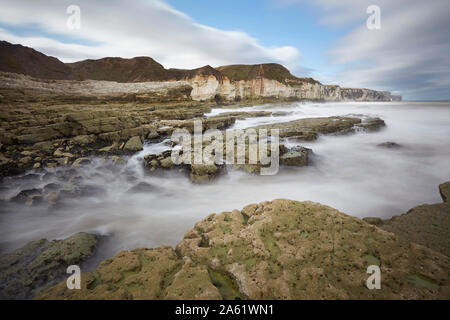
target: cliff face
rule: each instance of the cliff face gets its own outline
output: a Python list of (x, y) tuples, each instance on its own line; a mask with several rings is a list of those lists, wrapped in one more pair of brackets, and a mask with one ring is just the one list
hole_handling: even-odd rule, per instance
[(213, 76), (198, 76), (186, 80), (193, 88), (191, 95), (193, 100), (202, 101), (211, 100), (219, 97), (224, 100), (233, 101), (248, 100), (264, 98), (294, 99), (307, 100), (338, 101), (401, 101), (401, 96), (396, 96), (387, 91), (378, 91), (367, 89), (351, 89), (314, 83), (300, 82), (284, 84), (276, 80), (266, 78), (249, 80), (231, 81), (227, 78), (223, 80), (219, 80)]
[(299, 99), (329, 101), (399, 101), (402, 97), (390, 95), (390, 92), (365, 89), (351, 89), (325, 85), (311, 78), (299, 78), (291, 74), (288, 69), (278, 64), (273, 63), (253, 65), (232, 65), (215, 68), (208, 66), (190, 70), (178, 69), (166, 69), (150, 57), (138, 57), (130, 59), (116, 58), (104, 58), (96, 60), (87, 60), (66, 64), (53, 57), (48, 56), (29, 48), (0, 41), (0, 71), (24, 74), (38, 79), (57, 80), (93, 80), (123, 83), (177, 82), (189, 83), (192, 88), (191, 97), (195, 101), (219, 100), (232, 101), (264, 99), (269, 98), (291, 100)]
[(191, 95), (193, 100), (210, 100), (219, 97), (222, 99), (230, 101), (248, 100), (264, 98), (292, 99), (309, 100), (336, 101), (400, 101), (402, 97), (393, 95), (387, 91), (377, 91), (368, 89), (348, 88), (343, 88), (333, 85), (325, 85), (311, 78), (297, 78), (290, 74), (288, 70), (281, 66), (276, 64), (265, 64), (252, 66), (245, 65), (231, 66), (232, 70), (226, 69), (229, 67), (221, 67), (217, 68), (224, 76), (219, 78), (215, 75), (198, 75), (194, 77), (185, 79), (193, 88)]

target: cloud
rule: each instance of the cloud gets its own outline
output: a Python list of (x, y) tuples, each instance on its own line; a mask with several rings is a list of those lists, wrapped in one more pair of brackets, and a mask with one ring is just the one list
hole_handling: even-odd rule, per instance
[[(194, 68), (208, 64), (218, 66), (226, 64), (276, 62), (283, 64), (294, 71), (300, 71), (300, 53), (296, 48), (287, 46), (271, 48), (263, 46), (254, 38), (243, 32), (222, 30), (199, 24), (183, 13), (178, 11), (162, 0), (136, 0), (132, 1), (122, 0), (99, 1), (81, 0), (29, 0), (0, 0), (0, 22), (8, 29), (0, 29), (0, 38), (32, 47), (47, 54), (55, 56), (66, 62), (70, 62), (90, 58), (99, 58), (107, 56), (118, 56), (130, 58), (136, 56), (149, 56), (162, 63), (165, 67)], [(81, 10), (81, 30), (71, 30), (67, 28), (66, 23), (69, 16), (66, 12), (67, 6), (77, 4)], [(36, 26), (38, 35), (19, 35), (13, 31), (15, 27)]]
[[(331, 76), (340, 84), (357, 87), (362, 86), (382, 90), (391, 90), (402, 94), (408, 99), (450, 99), (450, 23), (448, 16), (450, 9), (450, 0), (434, 0), (432, 3), (420, 0), (369, 0), (317, 0), (316, 5), (325, 13), (321, 22), (334, 28), (343, 26), (350, 27), (351, 31), (337, 42), (329, 53), (333, 63), (343, 65), (343, 70)], [(381, 30), (369, 30), (366, 26), (366, 20), (369, 16), (366, 12), (366, 8), (374, 3), (381, 8)], [(304, 0), (279, 0), (287, 4), (304, 3)]]

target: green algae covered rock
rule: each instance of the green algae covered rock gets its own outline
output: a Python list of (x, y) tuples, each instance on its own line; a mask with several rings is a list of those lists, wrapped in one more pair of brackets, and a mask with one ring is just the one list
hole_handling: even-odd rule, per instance
[[(65, 281), (43, 292), (37, 299), (270, 299), (450, 299), (450, 261), (448, 257), (420, 245), (414, 244), (356, 218), (344, 214), (330, 207), (311, 202), (301, 202), (281, 199), (247, 206), (243, 209), (211, 215), (196, 224), (177, 245), (175, 250), (170, 247), (124, 251), (113, 258), (105, 261), (94, 272), (82, 274), (82, 290), (68, 290)], [(380, 290), (369, 290), (366, 286), (368, 265), (380, 266), (382, 279)]]
[(134, 152), (142, 150), (143, 148), (142, 142), (139, 136), (134, 136), (127, 141), (123, 149), (124, 151), (129, 152)]
[(439, 186), (440, 193), (444, 202), (435, 204), (425, 204), (417, 206), (411, 209), (406, 213), (400, 216), (396, 216), (383, 222), (379, 227), (383, 229), (396, 234), (400, 237), (413, 242), (423, 245), (443, 254), (450, 257), (450, 203), (448, 199), (450, 198), (450, 182), (446, 182)]
[(29, 298), (36, 294), (41, 290), (57, 283), (67, 276), (66, 270), (69, 265), (78, 265), (90, 257), (91, 257), (98, 242), (98, 237), (94, 235), (85, 233), (78, 233), (64, 240), (57, 240), (49, 241), (45, 239), (30, 242), (23, 247), (12, 252), (0, 256), (0, 299), (24, 299)]

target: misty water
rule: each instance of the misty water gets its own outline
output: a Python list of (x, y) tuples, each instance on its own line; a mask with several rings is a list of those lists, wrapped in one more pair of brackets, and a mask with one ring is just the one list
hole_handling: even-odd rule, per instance
[[(325, 135), (313, 142), (288, 142), (289, 145), (300, 144), (313, 150), (314, 154), (310, 166), (297, 168), (281, 168), (277, 176), (258, 176), (239, 171), (230, 171), (209, 185), (193, 185), (186, 176), (176, 172), (164, 172), (156, 175), (148, 173), (142, 165), (143, 155), (160, 152), (169, 148), (165, 142), (146, 145), (143, 151), (127, 159), (127, 164), (117, 165), (97, 158), (90, 165), (77, 169), (59, 168), (54, 172), (30, 172), (18, 177), (4, 179), (0, 187), (0, 198), (7, 200), (26, 189), (41, 188), (54, 182), (67, 189), (67, 181), (72, 175), (83, 190), (83, 197), (64, 197), (61, 205), (49, 209), (46, 204), (28, 207), (3, 201), (0, 211), (0, 252), (8, 252), (38, 238), (61, 239), (82, 231), (108, 236), (98, 257), (102, 259), (113, 256), (120, 250), (165, 245), (175, 245), (194, 224), (212, 213), (241, 209), (248, 204), (280, 198), (315, 201), (334, 207), (347, 214), (358, 217), (371, 216), (385, 218), (404, 213), (412, 207), (424, 203), (436, 203), (441, 201), (438, 190), (438, 184), (450, 180), (450, 104), (414, 103), (299, 103), (262, 105), (237, 109), (214, 109), (207, 117), (225, 112), (266, 110), (275, 112), (275, 116), (237, 120), (234, 129), (275, 122), (283, 122), (301, 118), (339, 115), (376, 116), (386, 121), (386, 127), (374, 133), (359, 132), (348, 135)], [(381, 148), (376, 145), (387, 141), (396, 142), (403, 147), (398, 149)]]

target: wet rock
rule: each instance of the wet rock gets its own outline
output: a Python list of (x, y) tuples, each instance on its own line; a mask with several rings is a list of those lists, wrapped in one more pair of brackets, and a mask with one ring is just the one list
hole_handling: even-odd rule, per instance
[(11, 198), (10, 201), (23, 204), (27, 203), (30, 198), (36, 196), (41, 196), (41, 190), (34, 188), (33, 189), (29, 189), (20, 191), (17, 195)]
[(147, 139), (151, 140), (154, 139), (155, 139), (159, 137), (159, 135), (156, 129), (157, 128), (152, 128), (149, 133), (148, 132)]
[[(425, 247), (410, 242), (330, 207), (311, 202), (301, 202), (286, 200), (275, 200), (247, 206), (241, 211), (237, 210), (211, 215), (196, 224), (177, 245), (175, 251), (170, 247), (164, 247), (120, 252), (116, 257), (105, 261), (94, 271), (83, 275), (82, 290), (69, 290), (63, 282), (43, 292), (37, 299), (262, 299), (446, 299), (450, 298), (448, 271), (450, 267), (450, 258)], [(367, 266), (378, 263), (384, 271), (382, 290), (368, 290), (365, 284), (367, 277)]]
[(448, 202), (450, 199), (450, 182), (448, 182), (441, 184), (439, 187), (440, 194), (444, 202)]
[(381, 119), (377, 117), (375, 118), (367, 118), (363, 120), (359, 127), (367, 131), (376, 131), (385, 126), (385, 122)]
[(172, 157), (166, 157), (160, 160), (160, 164), (161, 168), (167, 169), (171, 169), (171, 168), (175, 167), (175, 165), (171, 158)]
[(355, 132), (357, 130), (368, 130), (373, 131), (385, 125), (383, 120), (379, 118), (368, 118), (363, 120), (355, 117), (344, 117), (334, 116), (332, 117), (310, 118), (305, 118), (287, 122), (268, 124), (270, 125), (263, 125), (252, 128), (255, 129), (278, 129), (281, 138), (289, 137), (309, 141), (317, 139), (317, 134), (330, 134)]
[(193, 164), (189, 166), (191, 171), (190, 176), (190, 180), (195, 183), (204, 183), (209, 182), (215, 178), (219, 173), (221, 167), (218, 166), (214, 164)]
[(85, 233), (78, 233), (64, 240), (57, 240), (49, 241), (45, 239), (30, 242), (23, 247), (12, 252), (0, 256), (0, 299), (27, 299), (32, 297), (43, 289), (55, 284), (67, 277), (66, 269), (70, 265), (78, 265), (90, 257), (91, 257), (97, 244), (98, 240), (97, 236)]
[(50, 208), (51, 207), (56, 207), (58, 204), (60, 199), (59, 194), (59, 193), (53, 191), (49, 193), (48, 193), (46, 197), (47, 202)]
[(395, 142), (387, 141), (389, 142), (385, 142), (378, 144), (377, 143), (377, 147), (392, 149), (398, 149), (403, 147), (399, 144)]
[(111, 156), (110, 158), (113, 163), (117, 165), (120, 164), (125, 164), (126, 162), (126, 160), (119, 156)]
[(69, 163), (69, 158), (67, 157), (63, 157), (65, 158), (56, 159), (57, 163), (61, 166), (67, 166)]
[(144, 165), (152, 171), (162, 168), (167, 169), (173, 168), (175, 165), (171, 160), (171, 152), (172, 151), (168, 150), (158, 154), (149, 154), (144, 157)]
[(43, 203), (43, 198), (42, 194), (36, 194), (28, 196), (28, 197), (25, 204), (27, 206), (35, 206)]
[(287, 152), (281, 155), (280, 160), (280, 164), (288, 166), (304, 166), (308, 165), (309, 155), (312, 151), (311, 149), (306, 148), (298, 146), (288, 150)]
[(291, 114), (294, 112), (281, 111), (277, 111), (279, 112), (274, 112), (273, 111), (272, 116), (286, 116)]
[(91, 163), (91, 159), (87, 158), (83, 157), (85, 158), (79, 158), (74, 161), (72, 165), (73, 168), (76, 168)]
[(342, 132), (347, 132), (353, 128), (357, 124), (361, 124), (361, 119), (349, 117), (327, 117), (325, 118), (307, 118), (281, 123), (277, 123), (255, 127), (255, 129), (278, 129), (280, 137), (294, 137), (298, 139), (312, 140), (316, 139), (318, 133), (328, 134)]
[(123, 148), (124, 151), (129, 152), (135, 152), (139, 151), (143, 149), (143, 146), (141, 140), (139, 136), (135, 136), (133, 137), (127, 141)]
[(46, 194), (54, 191), (58, 191), (60, 189), (60, 185), (56, 183), (48, 183), (50, 184), (46, 184), (43, 188), (43, 193)]
[(450, 256), (450, 226), (450, 203), (448, 200), (450, 181), (439, 186), (444, 203), (432, 204), (425, 204), (414, 207), (404, 214), (384, 221), (380, 227), (385, 230), (394, 233), (403, 239), (423, 245), (443, 254), (447, 256)]
[(272, 112), (266, 111), (253, 111), (247, 112), (241, 111), (238, 111), (234, 112), (228, 112), (222, 113), (218, 116), (209, 118), (209, 119), (220, 118), (229, 117), (233, 117), (237, 120), (241, 120), (249, 118), (260, 117), (268, 117), (272, 115)]
[(71, 153), (65, 152), (60, 148), (56, 150), (53, 154), (55, 157), (70, 158), (76, 158), (74, 157), (76, 156)]
[(158, 189), (155, 186), (149, 183), (145, 182), (141, 182), (139, 183), (128, 190), (127, 193), (131, 194), (136, 193), (141, 193), (154, 192)]
[(99, 152), (104, 153), (111, 153), (117, 151), (119, 148), (119, 146), (117, 142), (114, 142), (112, 145), (99, 149)]

